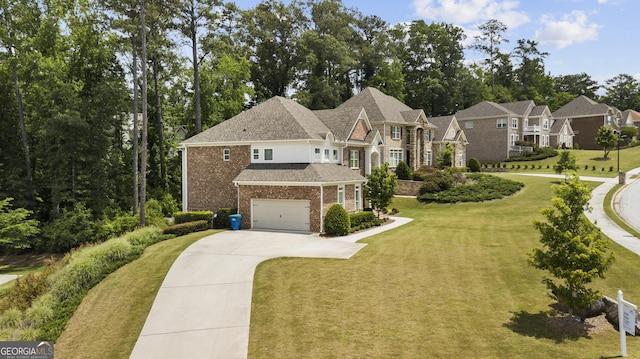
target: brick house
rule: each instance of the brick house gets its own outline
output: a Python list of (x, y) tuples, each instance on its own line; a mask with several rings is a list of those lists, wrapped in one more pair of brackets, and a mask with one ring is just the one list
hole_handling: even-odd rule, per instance
[(565, 148), (569, 149), (573, 147), (573, 139), (575, 135), (569, 119), (553, 119), (550, 134), (550, 146), (558, 148)]
[(280, 97), (275, 97), (182, 142), (183, 210), (216, 210), (224, 207), (237, 208), (242, 217), (242, 228), (277, 229), (322, 232), (324, 215), (331, 205), (339, 203), (349, 212), (357, 212), (363, 208), (363, 186), (372, 167), (380, 166), (382, 136), (371, 125), (366, 110), (353, 108), (328, 111), (312, 111), (292, 100)]
[(373, 129), (378, 131), (382, 135), (381, 163), (389, 162), (390, 168), (394, 169), (401, 160), (407, 163), (411, 169), (415, 170), (424, 165), (430, 165), (429, 156), (432, 152), (432, 139), (435, 126), (429, 122), (423, 110), (413, 109), (391, 96), (387, 95), (376, 89), (368, 87), (339, 106), (337, 110), (352, 109), (365, 109)]
[(432, 117), (427, 120), (436, 128), (433, 130), (431, 152), (427, 156), (427, 165), (435, 165), (436, 159), (440, 158), (447, 145), (453, 146), (453, 153), (451, 166), (458, 167), (466, 167), (467, 160), (466, 157), (466, 147), (468, 144), (465, 134), (457, 120), (455, 115), (448, 116)]
[(574, 141), (581, 149), (600, 149), (596, 142), (597, 132), (601, 126), (609, 126), (616, 130), (620, 129), (622, 114), (618, 109), (604, 104), (598, 103), (585, 96), (579, 96), (556, 111), (552, 114), (554, 119), (559, 120), (568, 119), (575, 134)]

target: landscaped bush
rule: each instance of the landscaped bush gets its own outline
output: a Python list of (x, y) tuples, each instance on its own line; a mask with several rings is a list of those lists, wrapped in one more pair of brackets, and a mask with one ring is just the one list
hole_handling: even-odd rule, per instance
[(162, 207), (159, 201), (155, 199), (149, 199), (146, 203), (145, 208), (145, 212), (146, 224), (149, 225), (159, 226), (161, 227), (167, 224), (165, 219)]
[[(0, 340), (8, 340), (12, 338), (19, 338), (23, 340), (56, 340), (86, 293), (110, 273), (139, 256), (146, 247), (163, 239), (162, 230), (156, 227), (147, 227), (96, 245), (75, 250), (66, 256), (60, 263), (55, 272), (46, 277), (48, 291), (33, 301), (30, 307), (26, 311), (22, 312), (16, 307), (5, 310), (0, 320), (4, 329), (0, 333)], [(15, 318), (16, 311), (21, 314), (19, 319)]]
[(425, 202), (449, 203), (464, 202), (478, 202), (503, 198), (512, 195), (521, 189), (525, 185), (521, 183), (505, 179), (495, 176), (478, 173), (473, 173), (466, 176), (474, 182), (467, 184), (454, 186), (448, 190), (436, 193), (426, 193), (419, 196), (418, 200)]
[(480, 161), (475, 158), (471, 158), (468, 162), (468, 167), (470, 172), (480, 172), (481, 166)]
[(349, 214), (350, 224), (350, 232), (366, 229), (371, 227), (380, 225), (380, 221), (378, 220), (373, 212), (359, 212), (357, 213), (353, 213)]
[(207, 230), (209, 227), (209, 221), (205, 220), (196, 221), (183, 223), (182, 223), (171, 226), (164, 228), (163, 233), (166, 234), (170, 234), (178, 236), (182, 236), (190, 233)]
[(454, 175), (451, 170), (445, 170), (447, 169), (434, 172), (428, 175), (425, 179), (419, 190), (420, 195), (427, 193), (434, 193), (446, 190), (450, 188), (455, 184), (455, 180)]
[(350, 225), (350, 220), (349, 216), (346, 211), (340, 204), (335, 204), (330, 207), (325, 216), (324, 223), (324, 230), (325, 234), (330, 235), (336, 235), (340, 236), (345, 235), (349, 233)]
[(2, 296), (0, 300), (0, 312), (1, 312), (10, 308), (15, 308), (22, 311), (30, 307), (35, 300), (49, 289), (49, 284), (47, 280), (48, 276), (56, 270), (59, 267), (53, 263), (49, 263), (42, 272), (30, 273), (17, 279), (16, 280), (14, 286), (9, 289), (6, 295)]
[(551, 147), (544, 147), (542, 148), (535, 148), (534, 152), (525, 152), (520, 156), (515, 156), (504, 160), (505, 162), (526, 161), (531, 161), (540, 160), (548, 158), (558, 156), (558, 151)]
[(405, 180), (410, 180), (411, 178), (411, 171), (408, 165), (404, 161), (400, 161), (397, 165), (396, 168), (395, 173), (398, 179)]
[(227, 229), (231, 228), (231, 222), (229, 218), (230, 215), (237, 214), (237, 208), (219, 208), (216, 213), (213, 219), (213, 228), (218, 229)]
[(189, 212), (175, 212), (173, 215), (174, 220), (174, 224), (178, 225), (179, 224), (198, 221), (204, 220), (211, 224), (213, 220), (213, 211), (191, 211)]
[(177, 200), (173, 198), (173, 196), (169, 193), (165, 193), (160, 202), (161, 207), (163, 214), (164, 217), (169, 217), (174, 213), (178, 211), (180, 207), (179, 206)]
[(104, 241), (110, 238), (116, 237), (128, 232), (135, 230), (139, 225), (139, 216), (133, 216), (127, 213), (121, 213), (111, 220), (109, 219), (105, 219), (98, 222), (95, 238), (96, 236), (96, 242)]
[(429, 166), (422, 166), (412, 174), (412, 179), (415, 181), (423, 181), (427, 178), (433, 175), (440, 170), (437, 169), (437, 168)]

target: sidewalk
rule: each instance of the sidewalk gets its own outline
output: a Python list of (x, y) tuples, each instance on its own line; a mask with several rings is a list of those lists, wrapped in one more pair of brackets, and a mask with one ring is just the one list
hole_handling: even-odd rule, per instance
[(361, 239), (392, 229), (410, 222), (408, 218), (394, 217), (395, 222), (344, 237), (332, 238), (322, 238), (312, 233), (290, 233), (247, 230), (222, 232), (202, 239), (188, 247), (174, 262), (163, 282), (130, 357), (136, 359), (213, 358), (230, 359), (247, 357), (254, 271), (258, 264), (267, 260), (279, 257), (332, 258), (349, 259), (367, 244), (356, 242)]

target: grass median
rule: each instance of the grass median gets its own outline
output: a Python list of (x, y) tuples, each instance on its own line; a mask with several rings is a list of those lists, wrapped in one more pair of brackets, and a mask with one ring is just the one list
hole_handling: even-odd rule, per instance
[[(527, 253), (539, 244), (539, 234), (532, 226), (532, 218), (541, 218), (540, 209), (551, 205), (553, 179), (503, 175), (527, 184), (523, 191), (507, 199), (482, 203), (440, 204), (422, 204), (413, 199), (396, 199), (392, 206), (401, 209), (401, 215), (414, 218), (410, 224), (364, 240), (368, 245), (350, 260), (339, 260), (283, 258), (262, 263), (257, 269), (254, 285), (249, 352), (249, 358), (297, 357), (438, 358), (539, 358), (577, 357), (584, 358), (613, 357), (619, 354), (618, 333), (612, 330), (581, 333), (559, 326), (553, 320), (552, 303), (541, 280), (543, 273), (527, 265)], [(639, 257), (612, 243), (617, 259), (605, 278), (593, 284), (605, 294), (614, 298), (618, 289), (624, 289), (627, 300), (640, 302), (640, 286), (634, 273), (640, 262)], [(640, 341), (631, 336), (627, 342), (629, 354), (640, 356)]]

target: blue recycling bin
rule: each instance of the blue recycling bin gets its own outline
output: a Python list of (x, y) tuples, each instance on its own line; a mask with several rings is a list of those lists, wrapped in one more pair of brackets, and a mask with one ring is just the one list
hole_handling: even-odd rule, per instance
[(234, 230), (239, 230), (241, 229), (242, 215), (240, 214), (231, 214), (233, 215), (229, 215), (229, 217), (231, 225), (231, 229)]

